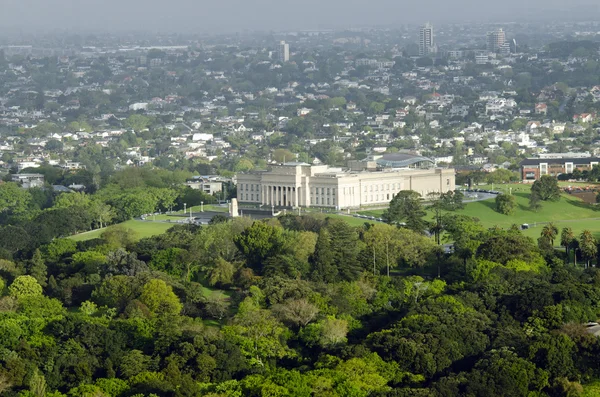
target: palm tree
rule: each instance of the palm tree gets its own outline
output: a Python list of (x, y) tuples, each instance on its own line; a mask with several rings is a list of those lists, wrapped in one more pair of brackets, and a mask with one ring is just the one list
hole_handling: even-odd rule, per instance
[(557, 228), (553, 223), (549, 223), (543, 227), (541, 234), (541, 237), (546, 239), (550, 242), (552, 246), (554, 245), (554, 241), (558, 233), (558, 229)]
[(586, 268), (589, 267), (590, 260), (597, 256), (597, 241), (589, 230), (584, 230), (580, 237), (580, 251), (583, 257), (586, 261)]
[(575, 239), (574, 233), (570, 227), (566, 227), (562, 229), (561, 234), (561, 240), (560, 242), (561, 246), (565, 247), (567, 263), (571, 262), (570, 261), (570, 250), (572, 246)]

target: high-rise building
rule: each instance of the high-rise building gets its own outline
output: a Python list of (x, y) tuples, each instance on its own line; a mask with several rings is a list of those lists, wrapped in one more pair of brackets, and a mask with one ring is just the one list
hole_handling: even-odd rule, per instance
[(280, 62), (288, 62), (289, 60), (289, 44), (284, 41), (281, 41), (278, 47), (277, 55)]
[(419, 33), (419, 55), (424, 56), (435, 53), (436, 49), (434, 38), (434, 31), (433, 26), (429, 23), (427, 23), (421, 27)]
[(487, 33), (487, 50), (491, 52), (498, 52), (505, 47), (505, 32), (501, 28), (495, 31)]

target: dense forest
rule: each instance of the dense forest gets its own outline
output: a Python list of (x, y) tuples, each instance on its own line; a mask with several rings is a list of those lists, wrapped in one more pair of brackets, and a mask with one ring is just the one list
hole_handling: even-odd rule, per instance
[[(341, 219), (288, 215), (264, 221), (222, 217), (208, 226), (176, 225), (163, 235), (136, 240), (129, 231), (119, 226), (108, 227), (101, 238), (82, 242), (59, 238), (40, 244), (30, 243), (18, 250), (3, 250), (0, 264), (0, 392), (6, 396), (413, 396), (578, 396), (600, 376), (600, 340), (586, 329), (586, 323), (599, 318), (600, 272), (595, 266), (574, 265), (571, 256), (522, 235), (519, 230), (486, 229), (475, 219), (447, 211), (441, 213), (438, 225), (443, 225), (440, 242), (455, 241), (451, 253), (418, 229), (377, 223), (354, 228)], [(595, 263), (595, 258), (579, 258), (578, 263)], [(555, 233), (548, 233), (540, 240), (558, 238)]]

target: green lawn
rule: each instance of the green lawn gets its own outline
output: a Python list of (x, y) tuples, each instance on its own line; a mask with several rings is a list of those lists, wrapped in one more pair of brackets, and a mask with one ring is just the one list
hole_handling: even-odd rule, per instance
[[(135, 220), (131, 220), (120, 224), (123, 227), (133, 230), (136, 234), (136, 238), (140, 239), (164, 233), (175, 224), (159, 222), (148, 222)], [(100, 237), (100, 235), (107, 229), (99, 229), (89, 232), (79, 234), (69, 237), (70, 238), (76, 241), (84, 241)]]
[(219, 289), (212, 288), (204, 286), (202, 288), (204, 296), (223, 300), (226, 300), (230, 299), (231, 292)]
[[(467, 203), (464, 210), (458, 211), (457, 213), (479, 218), (482, 224), (487, 227), (494, 227), (509, 228), (514, 224), (521, 225), (525, 223), (530, 224), (530, 229), (522, 231), (524, 234), (537, 239), (545, 223), (552, 222), (560, 229), (564, 227), (571, 227), (576, 235), (580, 234), (584, 230), (590, 230), (596, 237), (600, 239), (600, 206), (589, 205), (570, 195), (564, 193), (558, 202), (543, 202), (541, 211), (536, 212), (529, 210), (529, 198), (531, 186), (523, 184), (505, 184), (501, 185), (494, 185), (494, 190), (509, 192), (511, 187), (517, 203), (517, 208), (514, 214), (509, 216), (501, 214), (495, 211), (495, 199)], [(359, 212), (365, 215), (380, 217), (384, 210), (372, 210)], [(483, 189), (492, 189), (491, 185), (478, 186)], [(570, 185), (574, 187), (574, 183), (560, 183), (565, 186)], [(586, 183), (580, 183), (581, 186), (590, 186)], [(554, 241), (557, 246), (559, 241)]]
[(363, 226), (366, 222), (371, 223), (375, 223), (372, 221), (367, 219), (354, 217), (351, 215), (344, 215), (329, 213), (309, 213), (305, 215), (312, 216), (318, 218), (324, 219), (328, 217), (330, 218), (339, 219), (343, 220), (352, 226)]
[(587, 228), (596, 235), (600, 235), (600, 219), (595, 219), (600, 217), (600, 208), (592, 205), (587, 204), (578, 199), (564, 193), (558, 202), (543, 202), (542, 209), (536, 212), (529, 209), (529, 190), (512, 192), (516, 198), (517, 208), (513, 215), (503, 215), (495, 211), (495, 199), (468, 203), (464, 210), (457, 212), (462, 214), (479, 218), (484, 226), (489, 227), (497, 226), (507, 228), (514, 224), (521, 225), (525, 223), (530, 224), (530, 229), (526, 230), (524, 234), (535, 238), (539, 237), (543, 223), (554, 222), (559, 229), (570, 226), (577, 235)]

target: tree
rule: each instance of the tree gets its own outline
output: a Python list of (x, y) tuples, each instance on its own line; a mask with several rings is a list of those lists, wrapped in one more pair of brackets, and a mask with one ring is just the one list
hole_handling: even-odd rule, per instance
[(295, 155), (290, 151), (286, 149), (275, 149), (273, 153), (273, 160), (274, 160), (279, 163), (290, 162), (295, 160), (296, 159), (296, 155)]
[(29, 383), (30, 391), (34, 397), (47, 397), (47, 386), (45, 378), (40, 372), (40, 371), (36, 369), (33, 374)]
[(92, 293), (92, 298), (100, 305), (115, 308), (119, 311), (122, 311), (128, 305), (130, 301), (136, 298), (139, 294), (140, 287), (135, 278), (133, 277), (122, 275), (116, 275), (105, 279)]
[(282, 229), (278, 227), (271, 226), (264, 222), (260, 221), (256, 221), (248, 228), (235, 238), (235, 242), (241, 252), (245, 255), (248, 266), (254, 269), (258, 274), (262, 274), (264, 262), (267, 258), (277, 255), (281, 250), (284, 244)]
[(531, 392), (538, 392), (548, 385), (548, 373), (536, 367), (533, 363), (521, 358), (515, 353), (505, 348), (498, 350), (494, 350), (486, 354), (484, 358), (478, 361), (471, 373), (467, 374), (466, 385), (466, 395), (511, 396), (520, 396), (524, 397), (532, 395)]
[(561, 234), (561, 240), (560, 242), (561, 246), (565, 247), (567, 264), (568, 263), (570, 262), (570, 250), (572, 247), (575, 239), (575, 235), (570, 227), (566, 227), (562, 229)]
[(586, 261), (586, 268), (590, 266), (590, 261), (597, 256), (598, 249), (596, 240), (592, 234), (589, 230), (584, 230), (580, 236), (579, 243), (580, 251), (584, 260)]
[(182, 306), (178, 298), (173, 291), (171, 286), (169, 286), (162, 280), (156, 279), (152, 279), (142, 287), (139, 300), (147, 306), (149, 310), (157, 314), (179, 314), (182, 308)]
[(554, 241), (556, 238), (558, 234), (558, 228), (552, 223), (548, 223), (548, 224), (544, 226), (541, 232), (541, 237), (549, 242), (552, 247), (554, 245)]
[(311, 278), (316, 281), (325, 282), (334, 282), (338, 275), (338, 271), (331, 248), (331, 236), (329, 232), (326, 228), (322, 228), (318, 236), (315, 248), (315, 251), (311, 258), (312, 269)]
[(531, 191), (531, 198), (535, 195), (542, 201), (559, 201), (561, 193), (560, 189), (558, 185), (558, 180), (550, 175), (543, 175), (540, 179), (536, 180), (532, 186)]
[(122, 375), (127, 379), (128, 379), (141, 373), (148, 370), (148, 368), (151, 362), (151, 357), (144, 355), (142, 351), (134, 349), (128, 352), (122, 357), (119, 365), (119, 369)]
[(388, 276), (390, 268), (394, 268), (400, 265), (415, 267), (423, 267), (427, 263), (435, 249), (436, 245), (431, 239), (423, 235), (407, 229), (394, 227), (390, 225), (380, 224), (371, 225), (363, 234), (363, 240), (366, 244), (365, 250), (363, 251), (364, 267), (369, 268), (374, 267), (374, 271), (381, 268), (385, 268)]
[(18, 276), (9, 287), (9, 295), (17, 299), (32, 296), (42, 296), (42, 288), (35, 278), (28, 275), (23, 276)]
[(225, 286), (231, 284), (236, 270), (235, 266), (231, 263), (220, 257), (216, 261), (215, 266), (210, 270), (209, 277), (208, 281), (210, 286)]
[(287, 300), (284, 302), (273, 306), (273, 311), (278, 318), (285, 323), (293, 326), (300, 327), (300, 326), (304, 327), (316, 319), (319, 312), (318, 307), (311, 303), (305, 298), (299, 299)]
[(427, 228), (426, 222), (423, 218), (426, 214), (421, 202), (421, 197), (419, 193), (409, 190), (405, 190), (396, 194), (391, 201), (388, 209), (383, 213), (382, 217), (387, 223), (394, 224), (406, 223), (406, 227), (420, 233), (424, 233)]
[(491, 233), (484, 237), (484, 240), (477, 250), (477, 257), (494, 262), (505, 264), (510, 261), (515, 259), (524, 261), (528, 263), (535, 263), (539, 262), (544, 263), (543, 259), (540, 255), (538, 249), (531, 238), (524, 236), (519, 232), (499, 230)]
[(498, 194), (495, 199), (496, 207), (496, 211), (502, 214), (507, 215), (512, 215), (516, 208), (516, 201), (514, 195)]
[(19, 215), (24, 213), (27, 209), (31, 200), (31, 195), (28, 190), (21, 188), (17, 183), (11, 182), (8, 182), (0, 184), (0, 215)]
[(150, 124), (152, 120), (148, 117), (140, 114), (133, 114), (125, 120), (124, 124), (127, 128), (131, 129), (135, 132), (140, 132), (147, 128)]
[(47, 283), (47, 267), (41, 253), (39, 249), (35, 249), (33, 256), (29, 263), (28, 269), (28, 273), (36, 279), (39, 284), (43, 287), (45, 287)]
[(293, 355), (293, 351), (291, 351), (285, 343), (286, 329), (273, 315), (269, 310), (263, 309), (254, 301), (253, 297), (247, 297), (240, 305), (238, 312), (234, 318), (232, 325), (223, 327), (223, 333), (227, 339), (236, 344), (247, 358), (251, 366), (264, 367), (268, 365), (268, 361), (274, 359), (279, 359)]
[(529, 198), (529, 208), (535, 212), (539, 211), (542, 207), (541, 200), (540, 196), (538, 192), (534, 192), (532, 191)]

